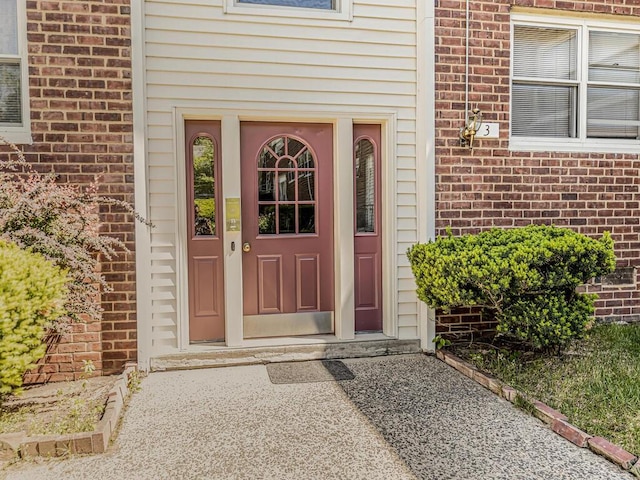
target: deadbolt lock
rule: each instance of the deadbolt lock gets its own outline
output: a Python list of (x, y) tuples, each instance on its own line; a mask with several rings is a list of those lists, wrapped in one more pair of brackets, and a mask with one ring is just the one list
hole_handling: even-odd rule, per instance
[(250, 252), (251, 248), (251, 246), (249, 242), (244, 242), (242, 248), (243, 252)]

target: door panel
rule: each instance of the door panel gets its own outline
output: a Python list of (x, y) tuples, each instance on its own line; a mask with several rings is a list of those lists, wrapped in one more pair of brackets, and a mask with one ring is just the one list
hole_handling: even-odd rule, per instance
[(282, 258), (280, 255), (272, 256), (264, 256), (260, 255), (256, 258), (258, 265), (258, 280), (257, 284), (259, 289), (258, 293), (259, 303), (258, 313), (263, 314), (283, 313), (283, 304), (282, 295), (283, 291), (282, 266)]
[(243, 297), (245, 338), (256, 337), (326, 333), (333, 332), (334, 277), (333, 260), (333, 198), (332, 177), (333, 127), (329, 124), (309, 124), (241, 122), (242, 211), (243, 239), (249, 250), (243, 252)]
[(320, 310), (320, 280), (319, 255), (299, 255), (296, 256), (296, 284), (298, 305), (297, 306), (297, 311), (315, 311)]
[(363, 125), (357, 124), (353, 126), (354, 132), (354, 249), (355, 262), (354, 271), (355, 295), (355, 315), (356, 331), (382, 331), (382, 280), (381, 263), (382, 253), (381, 210), (381, 162), (380, 157), (381, 129), (380, 125)]
[(224, 317), (223, 264), (222, 222), (218, 207), (222, 195), (221, 189), (220, 134), (220, 122), (212, 121), (185, 121), (187, 197), (187, 228), (189, 319), (189, 338), (191, 342), (210, 341), (214, 342), (225, 341)]
[(215, 292), (220, 287), (217, 282), (218, 257), (194, 257), (192, 263), (194, 271), (193, 277), (196, 287), (194, 290), (195, 293), (193, 314), (197, 317), (212, 316), (218, 316), (220, 312), (220, 306), (217, 295), (211, 295), (211, 292)]

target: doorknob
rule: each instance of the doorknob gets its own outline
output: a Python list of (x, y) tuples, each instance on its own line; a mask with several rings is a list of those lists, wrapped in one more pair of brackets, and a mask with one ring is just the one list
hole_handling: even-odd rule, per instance
[(251, 250), (251, 246), (249, 242), (244, 242), (242, 248), (243, 252), (249, 252)]

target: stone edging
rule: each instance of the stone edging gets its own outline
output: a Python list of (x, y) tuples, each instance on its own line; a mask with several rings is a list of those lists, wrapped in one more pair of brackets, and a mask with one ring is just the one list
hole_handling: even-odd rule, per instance
[[(555, 432), (576, 445), (583, 448), (587, 448), (600, 455), (640, 478), (640, 459), (616, 445), (601, 437), (594, 437), (576, 427), (567, 421), (567, 417), (538, 400), (529, 400), (533, 406), (533, 414), (545, 423)], [(514, 404), (520, 398), (528, 398), (524, 394), (505, 384), (496, 378), (480, 371), (475, 367), (449, 352), (437, 350), (436, 357), (486, 388)]]
[(104, 453), (106, 450), (119, 422), (123, 407), (130, 394), (129, 387), (129, 375), (137, 369), (137, 365), (133, 363), (126, 363), (123, 372), (112, 388), (108, 395), (104, 412), (94, 431), (61, 435), (38, 435), (28, 436), (23, 432), (4, 434), (0, 435), (0, 462), (12, 460), (16, 458), (51, 457), (59, 457), (71, 454), (81, 454)]

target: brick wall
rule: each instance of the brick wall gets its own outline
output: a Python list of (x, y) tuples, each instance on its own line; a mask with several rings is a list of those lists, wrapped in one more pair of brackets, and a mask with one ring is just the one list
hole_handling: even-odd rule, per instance
[[(33, 145), (24, 147), (27, 159), (43, 171), (55, 170), (61, 182), (87, 184), (99, 175), (100, 193), (115, 198), (133, 202), (132, 103), (129, 0), (71, 0), (61, 1), (27, 0), (28, 52), (31, 118)], [(103, 324), (76, 325), (73, 332), (63, 338), (63, 342), (49, 357), (51, 364), (40, 367), (41, 373), (55, 374), (52, 379), (72, 378), (82, 367), (82, 359), (91, 359), (101, 371), (110, 373), (120, 370), (125, 362), (136, 358), (135, 262), (132, 253), (101, 265), (102, 272), (115, 291), (102, 295)], [(132, 218), (115, 207), (105, 207), (101, 213), (104, 233), (121, 238), (132, 252), (134, 247), (134, 226)]]
[[(600, 236), (605, 229), (613, 234), (619, 267), (636, 267), (640, 259), (640, 161), (637, 154), (615, 154), (510, 152), (508, 148), (510, 88), (510, 5), (603, 14), (640, 16), (640, 6), (636, 0), (597, 0), (580, 2), (545, 0), (487, 0), (470, 2), (470, 67), (469, 72), (470, 108), (477, 106), (483, 111), (483, 120), (500, 123), (500, 139), (479, 141), (471, 154), (468, 148), (461, 148), (458, 136), (465, 117), (465, 0), (438, 0), (436, 10), (436, 205), (438, 234), (442, 234), (445, 227), (451, 226), (455, 234), (473, 233), (492, 227), (514, 227), (537, 223), (569, 227), (591, 236)], [(589, 290), (599, 293), (596, 316), (632, 319), (640, 318), (640, 294), (636, 287), (607, 287), (592, 285)], [(466, 310), (457, 315), (440, 316), (448, 324), (440, 330), (456, 331), (480, 327), (477, 316)]]

